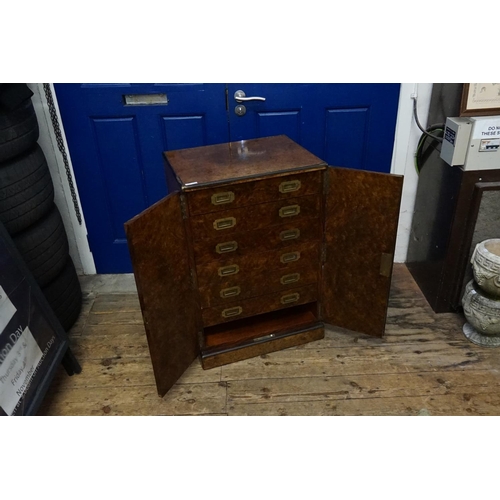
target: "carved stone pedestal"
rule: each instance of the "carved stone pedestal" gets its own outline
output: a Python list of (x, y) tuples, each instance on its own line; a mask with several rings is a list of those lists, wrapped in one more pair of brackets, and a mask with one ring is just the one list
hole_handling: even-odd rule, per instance
[(474, 279), (467, 284), (462, 301), (464, 312), (468, 322), (463, 327), (464, 334), (473, 343), (487, 347), (495, 347), (500, 346), (500, 239), (490, 239), (479, 243), (475, 249), (471, 261)]

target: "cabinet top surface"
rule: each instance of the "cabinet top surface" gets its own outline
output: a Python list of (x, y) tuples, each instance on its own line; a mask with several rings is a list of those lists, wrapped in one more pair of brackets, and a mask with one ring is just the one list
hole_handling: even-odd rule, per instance
[(214, 184), (218, 184), (241, 179), (283, 174), (289, 171), (306, 170), (325, 167), (326, 163), (284, 135), (257, 139), (239, 141), (215, 145), (165, 152), (164, 156), (180, 181), (183, 189), (188, 190)]

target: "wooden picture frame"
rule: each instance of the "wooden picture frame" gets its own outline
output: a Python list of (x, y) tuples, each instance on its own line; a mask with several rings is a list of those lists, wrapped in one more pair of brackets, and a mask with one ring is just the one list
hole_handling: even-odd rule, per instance
[(483, 116), (500, 115), (500, 83), (464, 83), (463, 87), (460, 111), (460, 116)]

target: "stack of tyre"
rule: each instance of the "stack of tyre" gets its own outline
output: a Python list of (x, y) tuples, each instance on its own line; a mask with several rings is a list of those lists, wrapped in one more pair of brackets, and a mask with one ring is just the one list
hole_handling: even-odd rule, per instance
[(82, 298), (81, 288), (72, 259), (69, 255), (68, 241), (59, 210), (54, 203), (54, 188), (44, 153), (37, 143), (39, 133), (38, 124), (31, 98), (33, 94), (25, 84), (0, 84), (0, 220), (10, 234), (20, 253), (64, 329), (68, 331), (75, 322), (81, 310)]

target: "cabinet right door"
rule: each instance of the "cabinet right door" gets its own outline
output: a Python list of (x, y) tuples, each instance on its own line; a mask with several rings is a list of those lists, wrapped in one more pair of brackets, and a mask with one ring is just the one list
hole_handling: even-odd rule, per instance
[(329, 167), (325, 174), (328, 187), (325, 202), (325, 225), (324, 232), (325, 256), (322, 268), (322, 290), (321, 299), (323, 320), (332, 325), (379, 337), (384, 334), (388, 303), (403, 181), (401, 176), (349, 169)]

